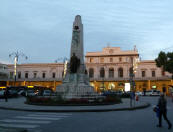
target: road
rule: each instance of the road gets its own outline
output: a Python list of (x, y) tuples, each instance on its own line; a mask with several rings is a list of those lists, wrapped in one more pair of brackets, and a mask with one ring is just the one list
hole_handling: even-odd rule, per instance
[[(161, 128), (157, 128), (156, 126), (158, 122), (158, 120), (155, 114), (152, 110), (152, 106), (156, 104), (157, 102), (158, 97), (141, 97), (140, 99), (151, 103), (151, 107), (149, 107), (144, 109), (132, 111), (121, 111), (103, 112), (99, 112), (71, 113), (52, 113), (30, 112), (13, 111), (5, 110), (0, 110), (0, 126), (11, 127), (22, 127), (26, 128), (31, 131), (35, 130), (37, 132), (93, 132), (144, 132), (148, 131), (149, 132), (168, 132), (173, 131), (173, 129), (168, 131), (167, 127), (168, 127), (165, 121), (163, 119), (163, 127)], [(169, 120), (173, 123), (173, 103), (172, 103), (170, 98), (168, 98), (168, 116)]]

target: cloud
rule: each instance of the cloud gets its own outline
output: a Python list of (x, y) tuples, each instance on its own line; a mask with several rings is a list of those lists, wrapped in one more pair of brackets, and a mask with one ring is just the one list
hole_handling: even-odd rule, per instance
[[(173, 20), (172, 13), (173, 11), (172, 6), (173, 2), (160, 0), (122, 0), (105, 0), (101, 1), (95, 0), (89, 0), (85, 1), (79, 0), (72, 1), (62, 0), (25, 0), (6, 0), (4, 1), (0, 1), (0, 41), (1, 45), (0, 53), (1, 59), (11, 62), (12, 61), (8, 58), (8, 54), (17, 50), (20, 50), (29, 56), (30, 59), (26, 62), (50, 62), (59, 57), (69, 56), (72, 32), (72, 25), (76, 14), (81, 15), (84, 26), (84, 40), (85, 52), (94, 51), (100, 51), (109, 43), (113, 46), (119, 46), (123, 49), (128, 50), (132, 49), (135, 44), (145, 59), (154, 59), (158, 52), (165, 47), (170, 47), (173, 42), (172, 38)], [(22, 59), (21, 62), (25, 62)]]

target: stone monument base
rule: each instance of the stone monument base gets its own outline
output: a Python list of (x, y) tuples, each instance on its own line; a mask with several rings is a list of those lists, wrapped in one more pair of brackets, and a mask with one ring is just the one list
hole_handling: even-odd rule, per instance
[(89, 83), (84, 82), (86, 81), (81, 81), (80, 83), (81, 77), (83, 78), (83, 76), (82, 76), (78, 74), (69, 74), (69, 76), (65, 79), (61, 85), (57, 86), (56, 91), (58, 94), (63, 95), (61, 96), (65, 99), (78, 98), (96, 98), (98, 95), (99, 94), (94, 91), (94, 87), (90, 86)]

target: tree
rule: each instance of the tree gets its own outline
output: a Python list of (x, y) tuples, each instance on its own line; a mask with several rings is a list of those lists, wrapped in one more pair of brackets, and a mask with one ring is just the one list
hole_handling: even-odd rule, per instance
[(166, 71), (172, 74), (172, 79), (173, 77), (173, 52), (170, 52), (166, 53), (162, 51), (161, 51), (158, 56), (155, 60), (156, 64), (156, 66), (162, 68), (163, 71)]
[(173, 74), (173, 52), (168, 52), (167, 55), (167, 60), (166, 67), (166, 71), (168, 71), (168, 72)]

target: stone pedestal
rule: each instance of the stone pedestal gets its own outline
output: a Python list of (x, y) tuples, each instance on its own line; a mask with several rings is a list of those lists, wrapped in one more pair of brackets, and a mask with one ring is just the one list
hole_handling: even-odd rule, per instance
[[(72, 65), (73, 63), (68, 64), (67, 67), (67, 71), (64, 79), (62, 85), (57, 86), (56, 89), (57, 93), (61, 94), (65, 99), (76, 98), (89, 98), (96, 97), (97, 95), (97, 94), (92, 86), (90, 86), (89, 81), (88, 75), (86, 74), (85, 73), (86, 68), (84, 63), (83, 46), (83, 25), (81, 20), (81, 16), (77, 15), (73, 24), (73, 28), (71, 46), (70, 59), (73, 58), (72, 60), (74, 60), (74, 56), (78, 59), (80, 63), (79, 64), (77, 63), (73, 65)], [(71, 71), (70, 66), (76, 66), (77, 68), (77, 70)], [(75, 72), (75, 73), (72, 72), (76, 71)]]

